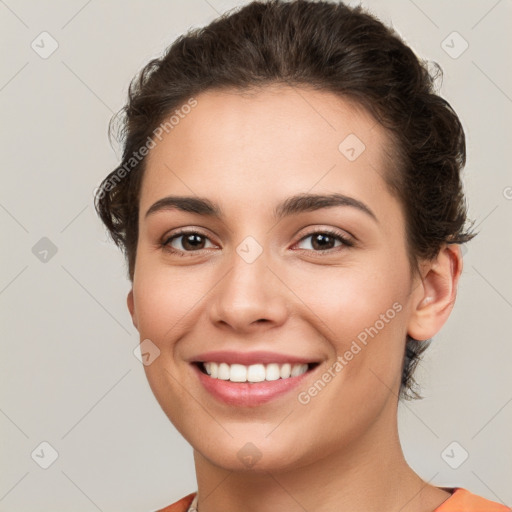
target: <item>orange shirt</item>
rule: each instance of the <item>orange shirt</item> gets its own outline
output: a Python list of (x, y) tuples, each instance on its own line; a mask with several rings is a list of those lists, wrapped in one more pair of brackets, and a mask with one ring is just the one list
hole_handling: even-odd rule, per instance
[[(442, 487), (442, 489), (452, 493), (452, 496), (447, 499), (437, 508), (432, 512), (512, 512), (511, 508), (499, 503), (495, 502), (474, 494), (463, 488), (458, 487), (454, 488), (450, 488)], [(186, 512), (195, 497), (196, 491), (186, 496), (180, 500), (164, 508), (160, 509), (155, 512)]]

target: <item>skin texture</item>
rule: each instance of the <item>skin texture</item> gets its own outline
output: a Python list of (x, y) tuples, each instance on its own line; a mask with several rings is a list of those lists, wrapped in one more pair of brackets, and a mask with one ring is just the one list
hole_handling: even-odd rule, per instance
[[(398, 439), (397, 408), (405, 334), (424, 341), (437, 333), (450, 314), (462, 265), (459, 247), (446, 244), (433, 262), (421, 262), (421, 275), (410, 273), (402, 207), (383, 180), (389, 161), (385, 152), (388, 142), (384, 129), (365, 111), (331, 93), (276, 85), (248, 95), (233, 91), (209, 91), (196, 97), (198, 105), (150, 151), (141, 191), (138, 247), (132, 291), (128, 294), (128, 306), (141, 340), (150, 339), (160, 349), (160, 357), (144, 368), (150, 385), (165, 414), (193, 447), (197, 474), (200, 511), (371, 511), (431, 512), (449, 497), (449, 493), (427, 484), (406, 463)], [(200, 353), (211, 350), (268, 351), (302, 356), (322, 362), (315, 372), (316, 380), (349, 349), (353, 341), (398, 302), (401, 309), (308, 404), (300, 404), (296, 396), (314, 383), (310, 375), (299, 388), (258, 407), (235, 407), (215, 400), (201, 385), (190, 363)], [(274, 205), (297, 193), (330, 194), (337, 191), (367, 204), (378, 220), (355, 208), (344, 206), (297, 213), (276, 222), (272, 216)], [(172, 208), (145, 215), (153, 203), (169, 195), (200, 196), (218, 204), (226, 216), (221, 220)], [(199, 250), (186, 244), (184, 236), (171, 242), (181, 257), (161, 245), (180, 228), (194, 228), (204, 234)], [(355, 242), (351, 248), (336, 240), (328, 251), (314, 244), (313, 232), (333, 228)], [(367, 146), (358, 158), (350, 162), (337, 147), (352, 132)], [(248, 235), (261, 245), (263, 253), (249, 265), (235, 250)], [(255, 445), (262, 458), (249, 469), (236, 455), (248, 441)]]

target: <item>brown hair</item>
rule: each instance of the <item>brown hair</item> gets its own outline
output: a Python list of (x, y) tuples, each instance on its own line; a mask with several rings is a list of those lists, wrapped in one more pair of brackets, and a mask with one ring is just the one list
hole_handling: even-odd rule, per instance
[[(255, 1), (224, 14), (205, 27), (193, 29), (176, 39), (161, 58), (152, 59), (130, 83), (127, 105), (122, 110), (123, 161), (103, 181), (95, 195), (96, 208), (116, 244), (122, 248), (127, 258), (129, 275), (132, 280), (137, 247), (139, 195), (146, 154), (142, 149), (154, 141), (157, 127), (174, 111), (196, 95), (214, 88), (229, 88), (244, 91), (273, 84), (306, 86), (335, 93), (364, 107), (385, 127), (390, 138), (395, 167), (384, 178), (404, 208), (411, 269), (417, 270), (418, 260), (435, 258), (443, 243), (463, 243), (475, 236), (465, 230), (466, 210), (460, 174), (466, 158), (465, 137), (461, 122), (447, 101), (435, 93), (433, 84), (442, 71), (435, 65), (435, 73), (429, 73), (427, 62), (420, 60), (396, 33), (362, 8), (324, 1), (292, 0), (271, 0), (266, 2)], [(419, 341), (406, 337), (400, 398), (421, 398), (414, 388), (416, 384), (412, 376), (420, 357), (430, 341)]]

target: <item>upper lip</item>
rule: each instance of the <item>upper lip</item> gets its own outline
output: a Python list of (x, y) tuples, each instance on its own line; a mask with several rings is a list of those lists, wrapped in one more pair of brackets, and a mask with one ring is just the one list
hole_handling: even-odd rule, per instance
[(281, 364), (287, 363), (298, 364), (303, 364), (316, 363), (320, 362), (319, 359), (299, 357), (295, 355), (282, 354), (266, 351), (241, 352), (237, 351), (211, 351), (194, 356), (191, 360), (193, 362), (210, 362), (247, 365), (276, 363)]

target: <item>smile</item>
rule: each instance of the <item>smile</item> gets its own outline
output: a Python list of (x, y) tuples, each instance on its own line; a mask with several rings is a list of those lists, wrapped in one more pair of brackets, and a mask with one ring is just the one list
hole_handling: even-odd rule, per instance
[(191, 366), (202, 388), (215, 400), (232, 407), (257, 407), (281, 397), (296, 400), (289, 394), (311, 376), (316, 373), (321, 365), (317, 362), (311, 363), (255, 363), (248, 365), (236, 363), (231, 364), (220, 362), (206, 361), (208, 362), (195, 361)]
[(254, 383), (266, 381), (275, 381), (279, 379), (286, 379), (299, 376), (305, 373), (311, 368), (317, 365), (317, 363), (304, 364), (282, 363), (256, 364), (248, 365), (211, 362), (198, 363), (201, 370), (212, 378), (233, 382), (241, 383), (245, 382)]

